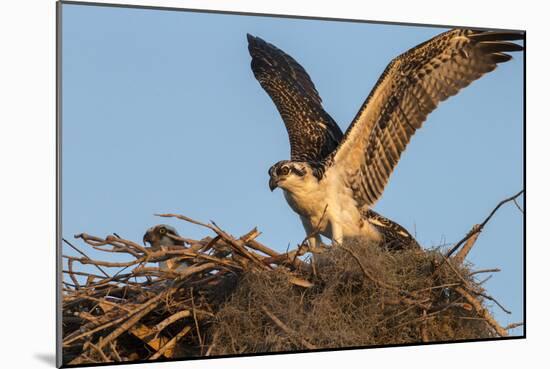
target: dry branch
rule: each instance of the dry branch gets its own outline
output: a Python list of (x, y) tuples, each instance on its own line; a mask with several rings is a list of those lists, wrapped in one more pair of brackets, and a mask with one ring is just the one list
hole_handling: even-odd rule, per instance
[(302, 346), (308, 349), (312, 350), (318, 348), (313, 345), (303, 338), (295, 338), (299, 335), (295, 331), (290, 328), (279, 319), (264, 306), (262, 306), (262, 311), (282, 330), (288, 335), (288, 337), (298, 345), (298, 347)]
[(500, 326), (487, 310), (481, 304), (478, 299), (474, 297), (461, 287), (458, 287), (454, 289), (467, 300), (474, 307), (476, 311), (498, 334), (502, 337), (508, 336), (508, 332)]
[(490, 220), (500, 207), (510, 201), (515, 201), (518, 197), (524, 193), (523, 189), (516, 194), (499, 202), (495, 208), (491, 212), (478, 227), (475, 227), (462, 239), (446, 253), (446, 257), (450, 257), (454, 252), (456, 252), (461, 245), (475, 234), (481, 232), (485, 226)]

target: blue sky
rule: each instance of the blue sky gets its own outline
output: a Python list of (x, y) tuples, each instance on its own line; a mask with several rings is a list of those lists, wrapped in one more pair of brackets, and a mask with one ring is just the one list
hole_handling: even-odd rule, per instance
[[(257, 226), (263, 233), (259, 239), (280, 252), (301, 242), (305, 235), (299, 220), (286, 203), (280, 191), (269, 192), (267, 170), (273, 163), (289, 157), (288, 135), (274, 105), (252, 75), (245, 33), (262, 37), (292, 55), (308, 71), (323, 99), (324, 106), (344, 131), (387, 64), (394, 57), (446, 29), (436, 28), (309, 20), (68, 5), (63, 5), (63, 127), (62, 230), (64, 238), (83, 232), (101, 236), (114, 232), (138, 242), (147, 228), (157, 223), (171, 223), (186, 237), (201, 238), (211, 234), (202, 228), (155, 217), (153, 213), (176, 212), (204, 221), (213, 220), (231, 234), (240, 235)], [(375, 210), (407, 227), (425, 248), (460, 240), (474, 224), (482, 221), (499, 201), (523, 189), (523, 55), (515, 52), (513, 59), (439, 106), (408, 146)], [(484, 285), (490, 293), (513, 312), (511, 316), (493, 309), (502, 325), (523, 320), (523, 237), (522, 214), (510, 203), (499, 211), (485, 229), (468, 259), (477, 269), (502, 268)]]

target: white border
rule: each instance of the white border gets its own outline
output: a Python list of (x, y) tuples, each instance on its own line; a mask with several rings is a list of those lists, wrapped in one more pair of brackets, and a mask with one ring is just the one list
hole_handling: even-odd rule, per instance
[[(0, 31), (2, 35), (2, 54), (0, 61), (1, 116), (0, 151), (2, 174), (0, 193), (3, 256), (5, 261), (1, 267), (3, 294), (0, 314), (3, 341), (1, 362), (3, 367), (52, 367), (55, 342), (54, 327), (55, 191), (55, 4), (53, 0), (13, 0), (1, 4)], [(517, 368), (529, 362), (549, 362), (543, 351), (547, 346), (548, 304), (543, 300), (548, 290), (546, 272), (549, 259), (543, 208), (548, 203), (547, 190), (548, 156), (547, 143), (549, 119), (546, 115), (548, 47), (546, 21), (547, 11), (540, 5), (503, 1), (413, 1), (397, 0), (372, 2), (344, 0), (335, 1), (257, 0), (253, 1), (235, 0), (223, 2), (214, 0), (192, 1), (147, 1), (131, 0), (118, 3), (299, 15), (438, 24), (451, 24), (528, 30), (528, 95), (528, 148), (527, 152), (529, 180), (527, 184), (528, 238), (527, 250), (528, 278), (527, 340), (393, 348), (306, 354), (284, 355), (155, 364), (154, 368), (214, 368), (230, 366), (242, 368), (327, 367), (358, 364), (364, 366), (442, 368), (486, 367)]]

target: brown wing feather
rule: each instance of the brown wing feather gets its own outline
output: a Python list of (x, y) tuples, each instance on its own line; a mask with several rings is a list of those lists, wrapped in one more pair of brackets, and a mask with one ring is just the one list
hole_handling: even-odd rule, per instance
[(323, 109), (321, 99), (311, 79), (305, 70), (298, 62), (278, 48), (258, 37), (247, 35), (250, 55), (252, 56), (251, 67), (256, 78), (275, 104), (285, 124), (289, 136), (291, 152), (291, 160), (297, 161), (320, 162), (335, 150), (343, 136), (342, 131), (329, 114)]
[(326, 160), (325, 169), (338, 168), (338, 175), (344, 175), (344, 184), (352, 190), (354, 198), (360, 206), (366, 205), (371, 206), (379, 199), (395, 166), (413, 135), (439, 103), (456, 94), (473, 81), (496, 68), (497, 64), (512, 59), (506, 52), (523, 50), (521, 46), (508, 41), (521, 39), (524, 34), (513, 32), (486, 32), (463, 29), (455, 29), (439, 35), (419, 45), (394, 59), (387, 67), (358, 113), (337, 150)]

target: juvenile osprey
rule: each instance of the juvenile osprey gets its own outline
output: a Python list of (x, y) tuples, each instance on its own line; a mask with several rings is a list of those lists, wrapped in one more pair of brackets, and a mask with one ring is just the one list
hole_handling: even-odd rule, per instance
[(424, 42), (392, 60), (383, 72), (344, 135), (336, 123), (322, 107), (322, 101), (311, 79), (302, 66), (291, 57), (273, 45), (257, 37), (247, 35), (249, 52), (252, 57), (251, 67), (255, 77), (274, 102), (285, 124), (289, 136), (291, 153), (290, 160), (279, 161), (269, 169), (271, 191), (280, 186), (290, 207), (299, 214), (307, 234), (310, 247), (314, 249), (320, 242), (320, 236), (314, 230), (340, 244), (345, 237), (363, 236), (376, 241), (391, 240), (397, 242), (394, 248), (404, 248), (417, 243), (404, 228), (374, 212), (370, 209), (381, 196), (389, 177), (412, 136), (440, 102), (454, 95), (484, 74), (495, 69), (497, 64), (511, 60), (511, 55), (504, 53), (523, 50), (522, 46), (508, 41), (524, 39), (522, 33), (503, 31), (484, 31), (465, 29), (453, 29)]
[[(165, 224), (161, 224), (149, 228), (143, 237), (143, 244), (145, 245), (149, 242), (153, 251), (167, 250), (180, 247), (187, 248), (174, 227)], [(162, 261), (158, 263), (160, 269), (183, 270), (189, 265), (185, 262), (177, 263), (169, 259), (168, 260)]]

